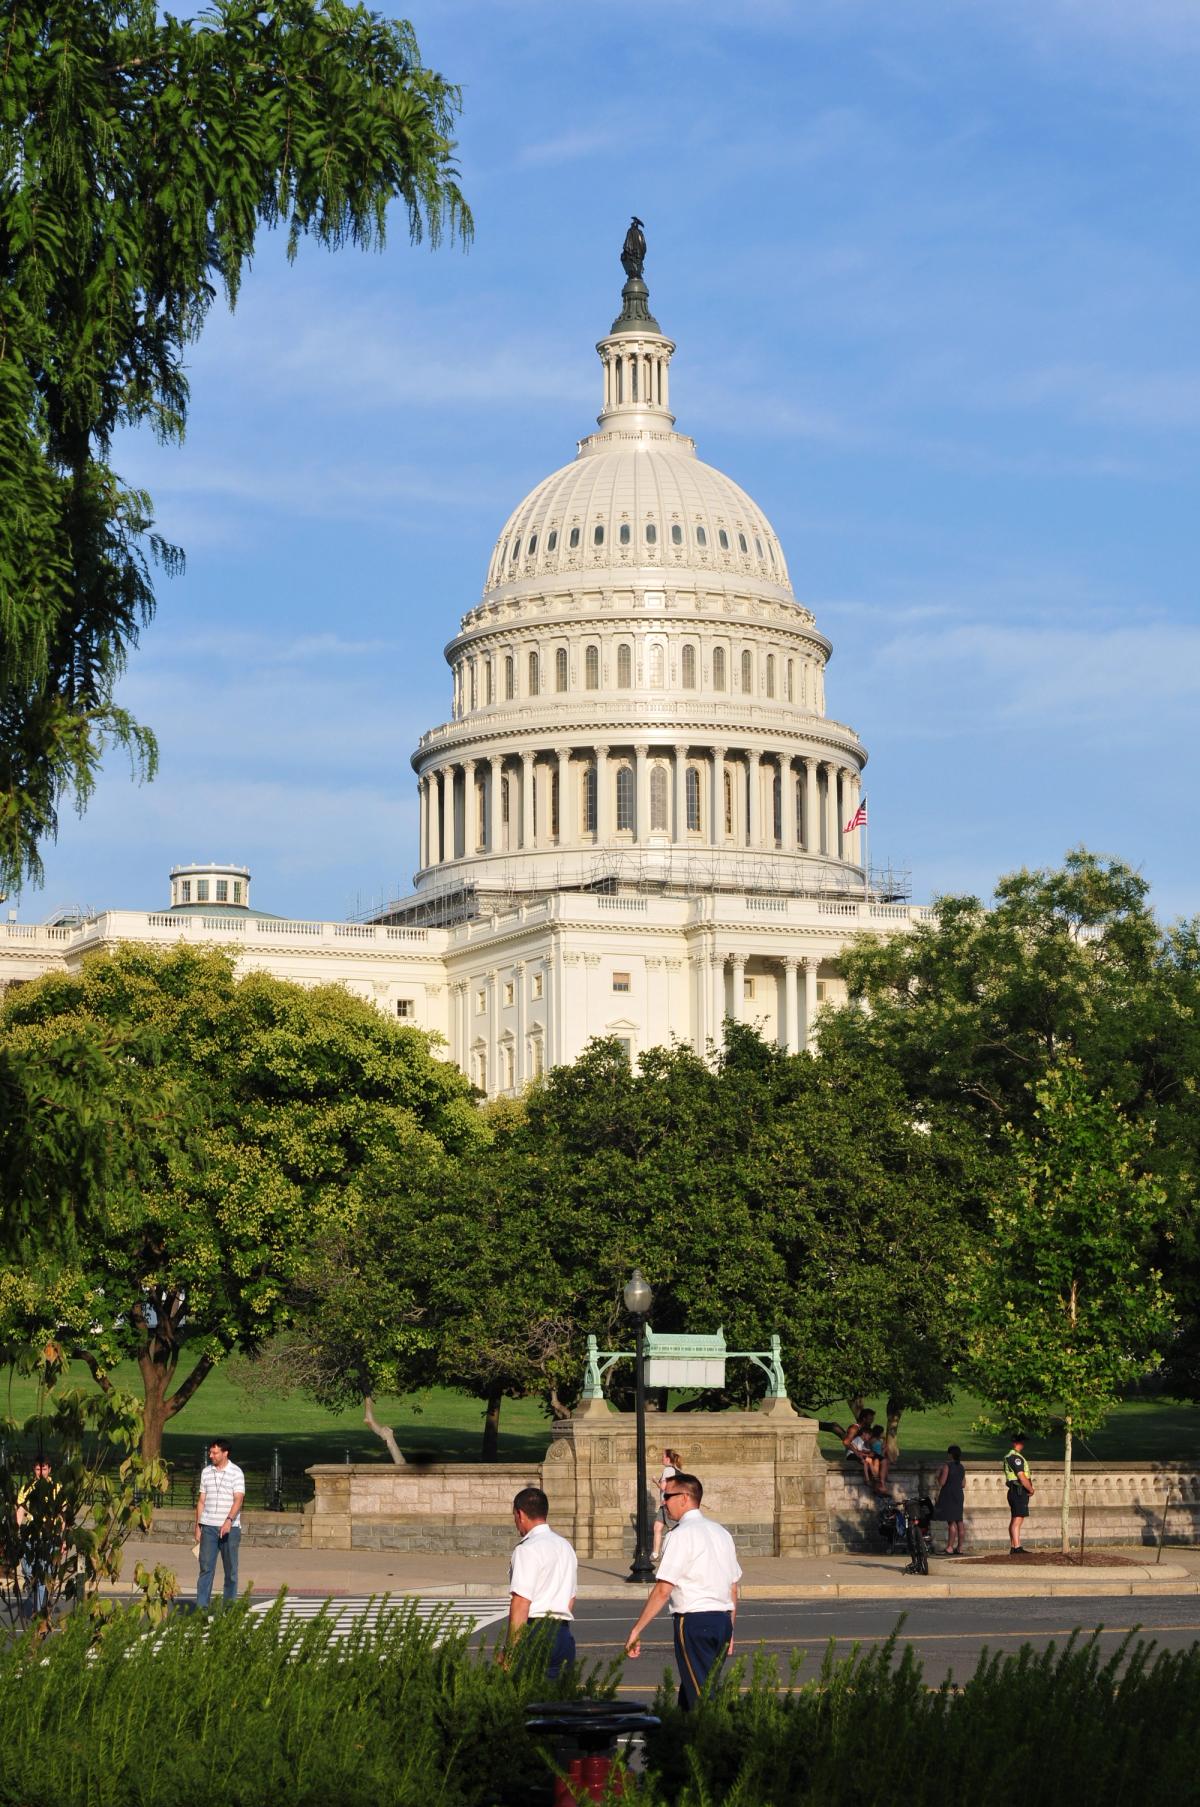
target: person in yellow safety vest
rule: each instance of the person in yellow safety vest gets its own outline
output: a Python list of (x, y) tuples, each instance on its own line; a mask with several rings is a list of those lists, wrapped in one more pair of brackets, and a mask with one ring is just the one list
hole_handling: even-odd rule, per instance
[(1035, 1490), (1023, 1452), (1025, 1440), (1023, 1432), (1013, 1435), (1010, 1449), (1004, 1459), (1003, 1468), (1010, 1514), (1010, 1556), (1023, 1556), (1028, 1553), (1022, 1548), (1021, 1539), (1024, 1522), (1029, 1510), (1029, 1499)]

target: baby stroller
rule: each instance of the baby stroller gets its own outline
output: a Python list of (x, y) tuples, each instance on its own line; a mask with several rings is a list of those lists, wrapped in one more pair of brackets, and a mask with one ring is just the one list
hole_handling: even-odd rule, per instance
[(928, 1575), (929, 1569), (928, 1559), (932, 1549), (931, 1526), (933, 1511), (932, 1501), (925, 1495), (904, 1500), (889, 1499), (883, 1504), (878, 1522), (878, 1530), (889, 1552), (907, 1551), (911, 1559), (902, 1572), (910, 1574)]

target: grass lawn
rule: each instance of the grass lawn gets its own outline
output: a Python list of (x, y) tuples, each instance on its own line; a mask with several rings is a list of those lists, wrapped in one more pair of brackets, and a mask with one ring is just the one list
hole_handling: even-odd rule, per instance
[[(200, 1470), (209, 1437), (223, 1433), (234, 1443), (234, 1456), (244, 1467), (266, 1470), (277, 1446), (285, 1469), (295, 1472), (315, 1463), (387, 1461), (386, 1450), (354, 1412), (335, 1413), (297, 1394), (267, 1400), (250, 1395), (218, 1368), (165, 1432), (165, 1455), (174, 1468)], [(1076, 1459), (1106, 1461), (1173, 1460), (1196, 1461), (1200, 1452), (1200, 1406), (1148, 1396), (1125, 1402), (1085, 1447), (1076, 1439)], [(375, 1403), (378, 1417), (392, 1425), (404, 1454), (453, 1461), (478, 1461), (484, 1414), (483, 1401), (449, 1389), (432, 1389), (426, 1393), (401, 1399), (382, 1397)], [(906, 1415), (899, 1429), (903, 1460), (939, 1460), (950, 1441), (960, 1444), (966, 1459), (1000, 1460), (1006, 1440), (973, 1432), (970, 1427), (979, 1405), (964, 1394), (948, 1407)], [(504, 1400), (500, 1428), (500, 1461), (539, 1462), (549, 1438), (549, 1420), (536, 1400)], [(36, 1398), (33, 1383), (10, 1374), (0, 1380), (0, 1414), (20, 1420), (33, 1412)], [(1032, 1462), (1061, 1459), (1061, 1441), (1031, 1439), (1026, 1448)], [(687, 1415), (670, 1414), (669, 1440), (687, 1454)], [(140, 1377), (132, 1364), (113, 1375), (119, 1384), (140, 1395)], [(844, 1422), (845, 1402), (821, 1409), (820, 1416)], [(821, 1449), (832, 1458), (840, 1452), (837, 1438), (821, 1435)], [(71, 1376), (80, 1384), (93, 1384), (81, 1366)], [(652, 1416), (649, 1437), (652, 1445), (662, 1440)], [(873, 1402), (882, 1418), (883, 1400)]]

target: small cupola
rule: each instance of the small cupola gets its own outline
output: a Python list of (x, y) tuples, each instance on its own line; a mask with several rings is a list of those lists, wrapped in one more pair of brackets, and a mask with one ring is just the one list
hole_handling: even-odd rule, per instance
[(170, 869), (171, 908), (181, 910), (203, 906), (233, 913), (249, 909), (250, 869), (223, 862), (209, 861), (177, 866)]

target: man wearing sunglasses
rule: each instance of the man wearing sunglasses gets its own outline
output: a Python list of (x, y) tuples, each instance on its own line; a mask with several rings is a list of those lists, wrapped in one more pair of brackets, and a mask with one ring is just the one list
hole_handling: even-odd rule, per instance
[(694, 1476), (678, 1471), (665, 1482), (661, 1497), (673, 1527), (666, 1538), (655, 1582), (645, 1606), (626, 1641), (626, 1652), (632, 1660), (641, 1654), (641, 1633), (669, 1601), (673, 1622), (675, 1655), (680, 1678), (679, 1705), (686, 1711), (695, 1707), (711, 1671), (732, 1651), (740, 1569), (732, 1538), (725, 1528), (700, 1512), (703, 1484)]

